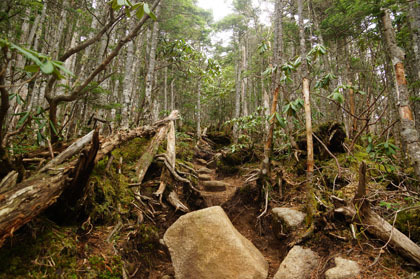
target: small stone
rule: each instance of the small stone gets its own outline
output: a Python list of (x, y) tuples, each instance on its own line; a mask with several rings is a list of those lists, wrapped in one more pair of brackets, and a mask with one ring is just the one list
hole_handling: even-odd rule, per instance
[(207, 174), (199, 174), (198, 178), (203, 181), (207, 181), (211, 180), (211, 176)]
[(273, 279), (304, 279), (311, 278), (311, 272), (315, 269), (319, 262), (320, 258), (317, 253), (314, 252), (310, 249), (299, 246), (294, 246), (289, 252), (286, 257), (281, 264), (278, 270)]
[(336, 267), (330, 269), (325, 272), (325, 278), (328, 279), (344, 279), (355, 278), (358, 274), (359, 276), (360, 270), (359, 265), (354, 261), (346, 259), (339, 257), (335, 257), (335, 261)]
[(199, 169), (198, 168), (197, 173), (202, 174), (211, 174), (212, 172), (212, 170), (208, 168), (204, 167), (203, 167)]
[(288, 227), (293, 229), (294, 228), (298, 227), (304, 221), (306, 214), (297, 210), (292, 209), (288, 208), (281, 208), (277, 207), (279, 208), (273, 208), (272, 211), (275, 215), (275, 216), (279, 218), (281, 222), (282, 222)]
[(216, 180), (212, 181), (205, 181), (204, 180), (203, 185), (206, 191), (215, 192), (220, 192), (225, 191), (228, 185), (228, 184), (221, 181), (217, 181)]

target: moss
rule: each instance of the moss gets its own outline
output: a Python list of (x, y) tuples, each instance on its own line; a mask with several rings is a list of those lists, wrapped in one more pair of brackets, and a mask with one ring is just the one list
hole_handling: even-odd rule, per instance
[[(336, 153), (341, 153), (345, 152), (343, 145), (346, 138), (346, 135), (343, 123), (333, 122), (327, 122), (322, 124), (318, 125), (313, 128), (313, 131), (316, 135), (328, 148), (331, 152)], [(314, 139), (313, 143), (314, 153), (315, 159), (324, 160), (330, 156), (323, 146), (318, 141)], [(299, 157), (306, 157), (306, 132), (302, 131), (298, 136), (296, 142), (299, 148), (302, 152)]]
[(217, 163), (217, 172), (224, 175), (232, 175), (237, 174), (239, 170), (239, 166), (233, 165), (228, 164), (223, 161), (224, 160), (219, 160)]
[(116, 160), (117, 159), (115, 163), (118, 162), (119, 158), (122, 156), (125, 164), (129, 164), (137, 161), (145, 151), (146, 150), (148, 146), (149, 140), (150, 139), (142, 137), (140, 138), (136, 138), (126, 143), (119, 148), (112, 150), (112, 154)]
[(115, 256), (110, 259), (105, 260), (102, 256), (93, 255), (88, 259), (91, 269), (87, 271), (83, 278), (87, 278), (88, 279), (92, 278), (109, 279), (118, 279), (122, 278), (122, 269), (123, 263), (122, 265), (121, 257)]
[(416, 208), (418, 209), (414, 209), (403, 211), (398, 214), (397, 219), (395, 225), (397, 229), (398, 229), (406, 235), (410, 237), (414, 242), (419, 243), (420, 243), (420, 209)]
[[(44, 221), (37, 225), (38, 232), (30, 231), (16, 237), (20, 239), (10, 240), (0, 251), (0, 278), (8, 279), (17, 278), (78, 278), (75, 272), (77, 261), (76, 236), (74, 228), (66, 227), (59, 227), (49, 222)], [(29, 233), (36, 233), (36, 239), (30, 236)]]
[(129, 214), (129, 205), (133, 196), (132, 192), (128, 186), (129, 182), (128, 178), (124, 175), (113, 172), (112, 174), (102, 175), (94, 171), (90, 179), (89, 188), (88, 201), (87, 199), (85, 210), (90, 217), (93, 223), (107, 224), (112, 223), (119, 219), (121, 214)]
[(179, 141), (181, 142), (177, 142), (176, 151), (176, 157), (181, 160), (184, 161), (192, 161), (194, 156), (194, 144), (193, 142)]

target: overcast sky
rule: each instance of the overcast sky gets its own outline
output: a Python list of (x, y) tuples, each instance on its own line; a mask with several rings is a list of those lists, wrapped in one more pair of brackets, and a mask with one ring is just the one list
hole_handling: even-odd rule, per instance
[[(231, 0), (198, 0), (197, 4), (198, 6), (208, 10), (212, 10), (214, 19), (215, 22), (220, 20), (224, 17), (233, 12), (232, 7)], [(261, 9), (260, 21), (266, 25), (270, 25), (270, 14), (273, 9), (273, 5), (267, 1), (259, 0), (252, 0), (252, 2), (254, 7), (259, 6)], [(212, 38), (213, 43), (221, 40), (222, 44), (226, 46), (228, 43), (231, 36), (231, 31), (226, 31), (216, 34), (214, 34)]]
[(216, 21), (218, 21), (230, 13), (232, 13), (231, 4), (226, 3), (231, 1), (227, 0), (198, 0), (197, 6), (198, 4), (198, 6), (203, 8), (212, 10), (215, 22)]

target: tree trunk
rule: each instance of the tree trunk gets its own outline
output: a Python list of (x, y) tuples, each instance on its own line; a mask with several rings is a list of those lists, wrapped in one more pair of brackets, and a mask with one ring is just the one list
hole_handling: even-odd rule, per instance
[[(13, 235), (16, 230), (36, 216), (56, 201), (64, 189), (68, 184), (68, 179), (69, 175), (74, 174), (74, 169), (80, 168), (77, 164), (77, 159), (67, 164), (59, 165), (63, 161), (59, 160), (54, 164), (48, 164), (47, 169), (45, 167), (34, 176), (16, 185), (13, 189), (0, 193), (2, 197), (0, 204), (0, 247), (6, 238)], [(93, 132), (87, 135), (66, 149), (63, 153), (66, 154), (55, 158), (66, 159), (76, 154), (87, 144), (92, 140)]]
[(399, 109), (399, 115), (401, 123), (401, 136), (407, 147), (407, 151), (408, 155), (414, 164), (414, 169), (417, 176), (420, 177), (420, 148), (419, 135), (415, 127), (412, 111), (409, 104), (409, 93), (406, 80), (404, 66), (405, 52), (396, 44), (395, 32), (392, 26), (389, 10), (385, 10), (382, 17), (382, 23), (384, 31), (385, 42), (387, 46), (395, 72), (396, 85), (397, 93), (396, 91)]
[(307, 224), (311, 229), (313, 226), (313, 216), (316, 209), (316, 205), (314, 199), (313, 179), (314, 161), (313, 148), (312, 125), (311, 113), (310, 96), (310, 85), (308, 77), (308, 70), (306, 60), (306, 55), (305, 36), (303, 20), (303, 0), (298, 0), (298, 8), (300, 45), (300, 49), (302, 60), (302, 87), (304, 100), (305, 118), (306, 131), (307, 149), (307, 166), (306, 177), (307, 175), (306, 184), (306, 198)]
[(201, 80), (198, 81), (197, 98), (197, 138), (200, 139), (201, 137)]
[[(234, 114), (234, 118), (237, 118), (236, 119), (240, 117), (241, 101), (241, 73), (242, 69), (241, 65), (241, 61), (242, 60), (238, 59), (236, 70), (235, 91), (235, 100), (234, 107), (235, 105)], [(238, 143), (239, 133), (239, 128), (237, 123), (235, 122), (233, 126), (233, 133), (234, 143)]]
[[(143, 118), (145, 121), (150, 123), (150, 121), (152, 118), (153, 106), (152, 97), (152, 93), (154, 76), (156, 57), (156, 51), (158, 36), (158, 30), (159, 26), (158, 22), (154, 22), (151, 36), (152, 36), (151, 40), (148, 67), (145, 82), (146, 86), (145, 91), (144, 114)], [(155, 12), (158, 17), (160, 5), (158, 5)]]
[[(242, 110), (242, 116), (247, 116), (248, 114), (247, 95), (247, 88), (248, 80), (245, 74), (242, 78), (241, 83), (241, 90)], [(246, 45), (247, 35), (245, 39), (244, 37), (244, 43), (242, 46), (242, 71), (246, 71), (248, 66), (247, 63), (247, 50)]]
[(123, 86), (122, 99), (122, 109), (121, 118), (122, 120), (121, 125), (123, 129), (128, 129), (129, 125), (129, 119), (130, 101), (131, 93), (133, 89), (132, 86), (133, 85), (132, 81), (133, 77), (134, 51), (134, 44), (132, 40), (127, 44), (127, 52), (125, 64), (124, 79)]

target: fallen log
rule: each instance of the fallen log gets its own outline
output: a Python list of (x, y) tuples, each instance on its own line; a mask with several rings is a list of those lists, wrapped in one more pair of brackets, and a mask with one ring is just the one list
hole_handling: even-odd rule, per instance
[(388, 245), (394, 249), (395, 251), (419, 266), (420, 266), (420, 247), (413, 242), (412, 240), (402, 233), (396, 228), (381, 217), (371, 209), (367, 200), (365, 199), (366, 195), (366, 186), (365, 182), (366, 172), (366, 167), (364, 163), (362, 163), (359, 173), (359, 184), (357, 192), (353, 201), (345, 206), (335, 209), (335, 212), (343, 214), (351, 219), (351, 222), (355, 222), (362, 226), (371, 234), (385, 242), (385, 246)]
[(157, 152), (159, 146), (167, 134), (170, 122), (179, 118), (179, 112), (174, 109), (168, 117), (154, 124), (155, 126), (163, 124), (165, 125), (160, 126), (157, 131), (154, 137), (146, 150), (136, 165), (136, 170), (137, 182), (140, 183), (143, 181), (145, 175)]
[[(25, 224), (55, 202), (59, 197), (69, 182), (67, 178), (77, 166), (77, 159), (66, 164), (56, 165), (49, 163), (35, 175), (21, 182), (11, 189), (0, 194), (0, 247), (8, 236), (12, 236), (16, 230)], [(70, 146), (61, 154), (53, 159), (56, 162), (63, 162), (64, 158), (69, 158), (76, 154), (85, 146), (89, 143), (88, 139), (92, 140), (94, 133), (93, 131), (83, 137)]]
[[(168, 163), (170, 164), (172, 168), (175, 168), (176, 152), (175, 130), (175, 126), (173, 122), (172, 121), (169, 125), (169, 131), (167, 137), (167, 146), (166, 155), (168, 159)], [(162, 171), (160, 179), (161, 180), (160, 185), (158, 189), (154, 194), (159, 197), (160, 201), (166, 188), (166, 186), (170, 179), (171, 179), (169, 171), (165, 168)]]
[[(95, 133), (92, 131), (83, 137), (76, 141), (48, 163), (32, 176), (11, 188), (9, 186), (14, 184), (13, 179), (8, 179), (1, 182), (4, 187), (0, 193), (0, 247), (8, 237), (13, 236), (14, 232), (56, 202), (66, 188), (76, 184), (81, 181), (86, 182), (89, 176), (91, 169), (96, 163), (107, 155), (114, 149), (121, 144), (134, 138), (148, 135), (161, 128), (163, 124), (167, 123), (175, 117), (172, 113), (171, 116), (160, 121), (151, 126), (140, 127), (130, 131), (121, 131), (114, 135), (106, 139), (102, 140), (101, 146), (98, 151), (99, 140), (95, 138), (91, 151), (86, 153), (83, 161), (78, 158), (69, 160), (74, 156), (83, 150), (91, 143)], [(79, 197), (83, 191), (83, 187), (69, 191), (69, 195), (76, 192)], [(74, 204), (75, 200), (71, 200), (71, 204)]]

